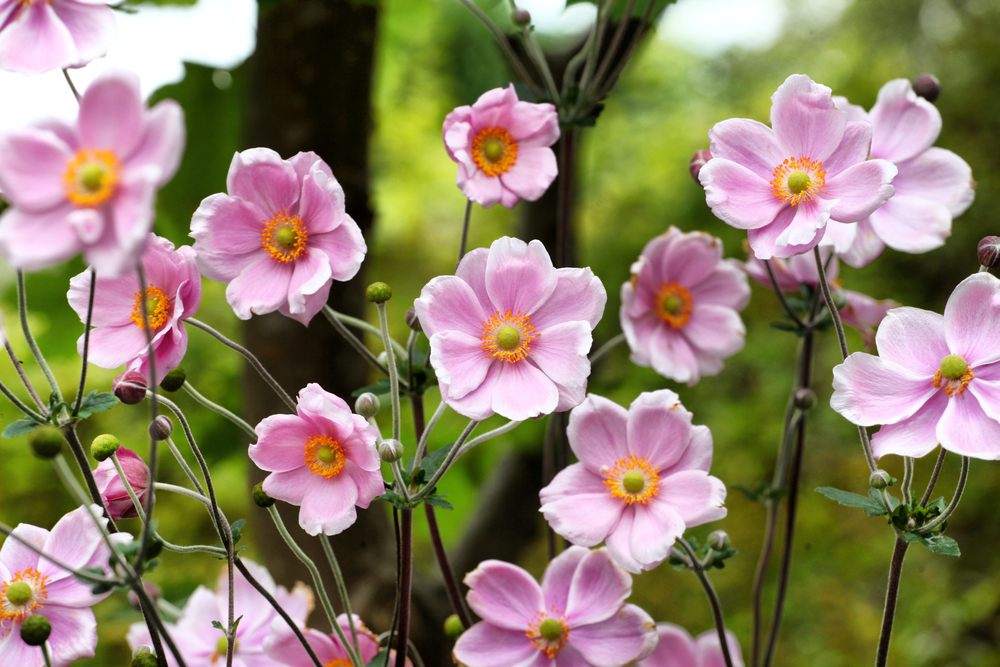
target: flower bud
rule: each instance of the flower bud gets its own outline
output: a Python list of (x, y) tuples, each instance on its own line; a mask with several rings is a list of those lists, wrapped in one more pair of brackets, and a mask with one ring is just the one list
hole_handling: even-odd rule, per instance
[(457, 614), (452, 614), (445, 620), (443, 628), (446, 635), (447, 636), (454, 639), (460, 636), (465, 630), (463, 623)]
[(695, 181), (700, 184), (699, 175), (701, 169), (712, 157), (711, 152), (707, 150), (700, 150), (693, 155), (689, 164), (690, 171)]
[(29, 617), (22, 622), (20, 630), (21, 639), (30, 646), (42, 646), (50, 636), (52, 628), (48, 619), (40, 614), (36, 614)]
[(157, 667), (158, 663), (157, 658), (151, 647), (145, 645), (141, 645), (134, 650), (132, 658), (131, 667)]
[(368, 286), (366, 290), (366, 299), (372, 303), (383, 303), (389, 300), (392, 295), (392, 291), (389, 285), (383, 282), (375, 282)]
[[(128, 518), (136, 518), (138, 514), (112, 460), (109, 452), (94, 471), (94, 478), (103, 501), (112, 519), (117, 520)], [(119, 464), (140, 503), (145, 503), (146, 496), (150, 491), (150, 470), (143, 460), (134, 452), (126, 448), (119, 448), (117, 439), (114, 439)], [(92, 448), (93, 454), (97, 440)]]
[(528, 10), (518, 7), (512, 11), (512, 20), (515, 25), (522, 27), (529, 25), (531, 22), (531, 16)]
[(120, 448), (120, 442), (115, 436), (108, 434), (103, 434), (96, 437), (93, 441), (91, 447), (91, 454), (97, 461), (102, 462), (106, 460)]
[(390, 439), (385, 439), (378, 447), (378, 451), (381, 459), (386, 462), (391, 463), (395, 462), (401, 459), (403, 455), (403, 446), (398, 440)]
[(930, 102), (934, 102), (939, 97), (941, 90), (941, 85), (938, 79), (933, 74), (925, 73), (917, 77), (912, 82), (912, 88), (916, 94)]
[(371, 418), (376, 416), (380, 409), (380, 402), (377, 396), (370, 392), (365, 392), (358, 397), (355, 404), (355, 412), (359, 415), (366, 418)]
[(41, 459), (51, 459), (56, 457), (60, 453), (65, 442), (65, 438), (61, 430), (53, 426), (42, 426), (31, 432), (29, 439), (29, 443), (35, 455)]
[[(162, 597), (162, 590), (154, 583), (147, 581), (143, 581), (144, 587), (147, 594), (154, 603)], [(142, 610), (139, 598), (133, 589), (129, 589), (127, 596), (127, 598), (131, 606), (138, 611)]]
[(167, 392), (176, 392), (182, 388), (186, 380), (186, 372), (182, 366), (179, 366), (166, 374), (160, 384), (160, 388)]
[(413, 331), (422, 332), (422, 328), (416, 314), (414, 307), (410, 307), (407, 311), (405, 317), (405, 322)]
[(252, 496), (253, 501), (258, 507), (265, 508), (269, 508), (275, 504), (276, 500), (272, 498), (263, 490), (262, 483), (258, 483), (253, 487)]
[(810, 410), (816, 405), (816, 397), (814, 393), (811, 389), (805, 387), (801, 387), (796, 389), (793, 396), (793, 400), (795, 407), (801, 410)]
[(879, 490), (887, 488), (890, 485), (891, 477), (886, 471), (878, 469), (873, 472), (872, 473), (869, 479), (869, 483), (870, 487)]
[(978, 245), (978, 259), (980, 264), (988, 268), (996, 268), (1000, 267), (1000, 237), (994, 236), (987, 236), (980, 241)]
[(709, 534), (707, 541), (708, 546), (719, 553), (727, 550), (730, 548), (731, 542), (729, 535), (723, 530), (716, 530)]
[(173, 433), (173, 425), (171, 419), (165, 415), (159, 415), (149, 425), (148, 431), (151, 438), (157, 441), (162, 441), (167, 439)]
[(148, 387), (146, 379), (144, 375), (137, 371), (128, 371), (121, 374), (114, 379), (112, 383), (112, 391), (117, 398), (124, 404), (133, 405), (141, 403), (146, 396), (146, 392)]

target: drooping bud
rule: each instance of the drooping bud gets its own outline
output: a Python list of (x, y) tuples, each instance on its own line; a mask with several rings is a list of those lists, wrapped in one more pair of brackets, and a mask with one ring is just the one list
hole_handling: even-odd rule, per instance
[(376, 416), (380, 410), (380, 402), (377, 396), (370, 392), (365, 392), (358, 397), (355, 403), (355, 412), (359, 415), (368, 419)]
[(690, 171), (695, 181), (700, 184), (699, 175), (701, 169), (712, 157), (711, 152), (707, 150), (700, 150), (693, 155), (689, 164)]
[(383, 303), (389, 300), (392, 295), (392, 291), (389, 285), (383, 282), (375, 282), (368, 286), (366, 290), (366, 299), (372, 303)]
[(913, 91), (919, 96), (931, 102), (935, 102), (939, 96), (941, 91), (941, 85), (938, 79), (932, 74), (928, 73), (924, 73), (915, 78), (912, 82)]
[(186, 372), (182, 366), (179, 366), (165, 375), (160, 384), (160, 388), (168, 392), (175, 392), (181, 389), (186, 381)]
[(21, 639), (30, 646), (42, 646), (50, 636), (52, 628), (48, 619), (40, 614), (36, 614), (29, 617), (22, 622), (20, 630)]
[(795, 390), (793, 399), (795, 407), (801, 410), (810, 410), (816, 405), (816, 397), (814, 393), (811, 389), (804, 387), (800, 387)]
[[(154, 583), (147, 581), (143, 581), (144, 586), (146, 593), (155, 604), (158, 600), (162, 598), (162, 590)], [(138, 611), (142, 610), (139, 598), (133, 589), (129, 589), (127, 596), (130, 605)]]
[(869, 480), (870, 487), (879, 490), (887, 488), (890, 484), (891, 480), (891, 476), (886, 471), (878, 469), (871, 473)]
[(263, 489), (262, 483), (258, 483), (253, 487), (252, 496), (253, 501), (258, 507), (265, 508), (271, 507), (275, 504), (276, 500), (268, 495)]
[(446, 618), (444, 625), (444, 631), (447, 636), (454, 639), (460, 636), (465, 630), (463, 623), (457, 614), (453, 614)]
[(405, 318), (406, 323), (413, 331), (422, 332), (422, 328), (416, 314), (414, 307), (410, 307), (407, 311)]
[(137, 371), (128, 371), (121, 374), (114, 379), (112, 383), (112, 391), (117, 398), (124, 404), (133, 405), (140, 404), (145, 397), (148, 386), (145, 376), (141, 373)]
[(391, 463), (395, 462), (401, 459), (403, 455), (403, 445), (398, 440), (390, 439), (385, 439), (378, 447), (378, 451), (381, 459), (386, 462)]
[(91, 447), (91, 454), (97, 461), (102, 462), (109, 458), (113, 453), (117, 452), (120, 447), (120, 442), (116, 437), (110, 434), (103, 434), (96, 437), (93, 441)]
[(724, 530), (716, 530), (709, 534), (707, 540), (707, 544), (714, 550), (718, 552), (724, 552), (730, 548), (731, 542), (729, 535)]
[(171, 419), (165, 415), (159, 415), (150, 424), (148, 430), (150, 437), (158, 441), (166, 440), (173, 433), (173, 425)]
[[(138, 513), (121, 479), (109, 453), (107, 459), (102, 459), (94, 473), (94, 478), (105, 505), (112, 519), (117, 520), (137, 517)], [(143, 459), (129, 448), (116, 448), (116, 456), (124, 474), (140, 503), (144, 503), (150, 486), (150, 471)]]
[(158, 663), (157, 658), (151, 646), (145, 645), (141, 645), (133, 650), (131, 667), (157, 667)]
[(518, 7), (512, 11), (512, 20), (514, 24), (520, 27), (528, 26), (531, 22), (531, 16), (528, 10)]
[(987, 236), (980, 241), (978, 245), (978, 259), (980, 264), (988, 268), (996, 268), (1000, 267), (1000, 237), (994, 236)]
[(38, 458), (45, 459), (51, 459), (56, 457), (60, 453), (65, 442), (65, 438), (61, 430), (53, 426), (43, 426), (33, 430), (29, 438), (29, 443), (34, 453)]

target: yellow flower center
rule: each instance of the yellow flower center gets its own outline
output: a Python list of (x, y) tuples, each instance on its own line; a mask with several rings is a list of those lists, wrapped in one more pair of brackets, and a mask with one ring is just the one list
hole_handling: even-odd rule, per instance
[(134, 304), (130, 320), (138, 326), (143, 329), (143, 300), (145, 300), (146, 310), (150, 329), (155, 331), (164, 325), (170, 317), (170, 298), (159, 288), (151, 283), (146, 290), (137, 291), (134, 296)]
[(12, 579), (4, 583), (0, 589), (0, 624), (7, 621), (20, 622), (44, 606), (47, 596), (46, 586), (48, 578), (44, 576), (37, 570), (33, 568), (28, 568), (16, 573)]
[(975, 378), (966, 361), (961, 355), (948, 355), (942, 359), (940, 366), (936, 372), (932, 382), (933, 386), (937, 388), (943, 388), (948, 396), (962, 396), (970, 381)]
[(656, 315), (660, 320), (665, 322), (673, 328), (680, 328), (688, 322), (693, 311), (693, 297), (687, 289), (673, 281), (669, 283), (662, 283), (656, 298)]
[(279, 211), (271, 220), (267, 221), (261, 231), (261, 244), (272, 260), (283, 263), (291, 262), (308, 252), (307, 245), (308, 233), (305, 225), (298, 216), (289, 216), (286, 211)]
[(351, 667), (352, 665), (351, 661), (346, 658), (338, 658), (330, 661), (325, 664), (324, 667)]
[(604, 484), (609, 490), (611, 496), (620, 499), (625, 504), (631, 505), (636, 502), (643, 504), (648, 503), (652, 496), (658, 495), (660, 484), (658, 473), (659, 468), (651, 464), (646, 457), (637, 457), (631, 454), (615, 462), (614, 468), (601, 468), (605, 477)]
[(327, 436), (318, 435), (310, 438), (304, 443), (304, 457), (308, 468), (313, 473), (327, 478), (331, 478), (341, 473), (345, 465), (346, 460), (343, 448), (336, 440)]
[(825, 183), (826, 174), (822, 167), (822, 162), (803, 157), (793, 158), (785, 160), (774, 169), (772, 181), (772, 194), (783, 202), (795, 206), (801, 203), (810, 201), (818, 194), (822, 193)]
[(537, 612), (525, 634), (531, 640), (531, 646), (545, 654), (547, 658), (554, 659), (569, 639), (570, 630), (565, 613), (552, 606), (549, 614)]
[(530, 317), (520, 312), (514, 313), (507, 311), (502, 315), (497, 311), (489, 320), (483, 321), (481, 338), (482, 348), (488, 358), (499, 358), (510, 363), (514, 363), (532, 354), (529, 343), (540, 335), (535, 332), (534, 326), (530, 324)]
[(498, 176), (508, 171), (516, 162), (518, 151), (518, 144), (504, 128), (490, 127), (480, 131), (474, 139), (472, 145), (472, 158), (477, 166), (490, 177)]
[(67, 197), (72, 203), (80, 207), (96, 207), (104, 203), (114, 195), (119, 179), (120, 164), (113, 150), (80, 149), (67, 164), (64, 179)]

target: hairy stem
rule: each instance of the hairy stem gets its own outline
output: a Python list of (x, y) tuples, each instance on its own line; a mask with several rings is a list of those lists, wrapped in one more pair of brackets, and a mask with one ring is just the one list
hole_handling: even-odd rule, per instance
[(82, 359), (79, 385), (76, 399), (72, 415), (76, 416), (79, 412), (84, 395), (88, 364), (89, 347), (96, 286), (96, 271), (92, 266), (90, 269), (90, 285), (88, 303), (83, 340)]
[(936, 462), (926, 489), (920, 502), (920, 507), (926, 507), (926, 506), (935, 487), (947, 453), (944, 448), (939, 448), (939, 453)]
[(23, 271), (17, 270), (17, 288), (18, 308), (20, 324), (27, 343), (36, 361), (43, 373), (53, 393), (58, 401), (62, 401), (63, 397), (57, 381), (52, 371), (44, 357), (30, 329), (28, 322), (26, 296), (25, 284)]
[(4, 346), (22, 382), (41, 414), (47, 415), (48, 411), (23, 368), (23, 364), (16, 356), (8, 338), (4, 335)]
[(473, 204), (472, 200), (468, 200), (465, 211), (460, 246), (458, 254), (458, 259), (456, 265), (456, 272), (465, 254), (466, 250), (471, 214)]
[(320, 538), (321, 544), (335, 579), (336, 585), (350, 623), (350, 627), (352, 642), (355, 651), (360, 657), (360, 651), (358, 643), (352, 608), (343, 575), (329, 539), (326, 535), (321, 533)]
[(411, 607), (412, 559), (412, 508), (401, 509), (400, 536), (400, 568), (398, 582), (398, 625), (396, 661), (395, 667), (406, 667), (406, 663)]
[(224, 417), (237, 426), (249, 437), (254, 445), (257, 441), (257, 435), (254, 429), (245, 421), (224, 407), (215, 403), (203, 395), (194, 388), (189, 381), (185, 381), (183, 388), (194, 400), (204, 407)]
[(726, 667), (733, 667), (733, 663), (729, 648), (721, 603), (716, 592), (707, 575), (702, 564), (698, 559), (694, 551), (683, 538), (678, 538), (677, 542), (685, 552), (690, 562), (690, 566), (702, 585), (708, 598), (712, 611)]
[(891, 559), (883, 617), (876, 657), (876, 667), (885, 667), (887, 660), (889, 647), (898, 597), (903, 562), (909, 544), (897, 535)]

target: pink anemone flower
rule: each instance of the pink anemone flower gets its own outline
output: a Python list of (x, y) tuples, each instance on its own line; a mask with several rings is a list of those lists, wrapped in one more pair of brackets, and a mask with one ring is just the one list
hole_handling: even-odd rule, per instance
[(93, 60), (105, 55), (116, 34), (116, 22), (111, 8), (102, 0), (0, 0), (0, 69), (31, 75), (55, 69), (81, 67)]
[[(177, 623), (166, 625), (188, 667), (220, 667), (226, 663), (228, 644), (223, 632), (213, 626), (213, 620), (226, 625), (228, 618), (228, 574), (225, 569), (218, 577), (215, 593), (200, 585), (188, 600)], [(234, 576), (234, 609), (236, 618), (242, 617), (237, 630), (233, 667), (282, 667), (288, 663), (270, 656), (265, 651), (266, 642), (272, 632), (272, 626), (288, 626), (267, 600), (249, 583), (241, 572), (237, 571)], [(304, 625), (313, 607), (313, 594), (309, 588), (298, 582), (291, 592), (276, 584), (267, 569), (250, 560), (241, 559), (254, 578), (270, 593), (297, 624)], [(147, 625), (141, 622), (131, 625), (127, 635), (128, 644), (133, 648), (152, 644)], [(169, 649), (165, 648), (165, 657), (170, 667), (177, 667), (177, 663)]]
[(333, 280), (346, 281), (355, 276), (365, 256), (367, 248), (358, 225), (345, 211), (344, 192), (328, 165), (313, 152), (301, 152), (286, 161), (268, 148), (254, 148), (234, 155), (227, 178), (228, 194), (220, 193), (205, 198), (192, 218), (190, 235), (196, 239), (194, 246), (202, 273), (210, 279), (227, 284), (226, 299), (239, 318), (248, 319), (253, 315), (277, 311), (307, 325), (326, 303)]
[[(694, 638), (682, 627), (668, 623), (659, 623), (657, 627), (659, 641), (655, 650), (644, 660), (638, 663), (637, 667), (726, 667), (718, 632), (714, 629), (705, 632)], [(735, 635), (727, 629), (726, 636), (733, 667), (744, 667), (739, 643)]]
[(300, 506), (299, 525), (310, 535), (340, 533), (356, 521), (356, 507), (367, 508), (372, 500), (384, 493), (381, 463), (376, 447), (377, 430), (363, 417), (353, 414), (345, 401), (310, 382), (298, 395), (296, 415), (276, 415), (266, 418), (257, 425), (258, 442), (249, 446), (249, 456), (260, 469), (272, 472), (263, 482), (263, 490), (271, 497)]
[(746, 277), (735, 261), (722, 259), (722, 241), (703, 232), (684, 233), (672, 226), (666, 233), (649, 241), (631, 270), (633, 275), (622, 287), (620, 317), (622, 329), (632, 352), (631, 360), (638, 365), (651, 368), (664, 377), (694, 385), (704, 375), (716, 375), (723, 367), (722, 359), (741, 351), (744, 345), (745, 327), (738, 313), (749, 303), (750, 291)]
[(607, 296), (602, 284), (589, 268), (554, 268), (545, 247), (536, 239), (529, 244), (506, 236), (493, 242), (489, 250), (480, 248), (465, 255), (454, 276), (438, 276), (425, 285), (415, 303), (416, 314), (430, 342), (431, 359), (438, 377), (442, 397), (452, 409), (472, 419), (482, 420), (497, 413), (511, 420), (522, 420), (572, 408), (583, 400), (591, 367), (587, 355), (592, 344), (592, 331), (603, 314)]
[(66, 260), (81, 252), (100, 275), (116, 276), (136, 266), (153, 225), (155, 194), (176, 173), (183, 149), (185, 128), (180, 105), (167, 99), (148, 109), (141, 95), (138, 76), (128, 70), (110, 69), (98, 76), (82, 95), (77, 123), (71, 125), (57, 120), (44, 121), (0, 136), (0, 188), (12, 205), (0, 218), (0, 251), (16, 269), (39, 270)]
[(986, 272), (963, 279), (949, 298), (943, 315), (908, 307), (891, 310), (875, 334), (879, 357), (856, 352), (834, 370), (832, 408), (853, 423), (863, 426), (883, 425), (871, 439), (875, 457), (891, 454), (921, 458), (940, 444), (944, 449), (968, 457), (991, 460), (1000, 459), (1000, 337), (1000, 280)]
[(898, 79), (886, 83), (879, 92), (876, 103), (867, 114), (862, 107), (851, 104), (843, 97), (833, 97), (835, 104), (847, 112), (849, 121), (867, 120), (872, 124), (871, 156), (892, 162), (899, 170), (892, 183), (896, 193), (888, 202), (856, 225), (846, 225), (831, 221), (824, 240), (833, 243), (838, 254), (851, 266), (862, 267), (874, 260), (886, 246), (907, 253), (923, 253), (941, 246), (951, 233), (952, 219), (962, 214), (973, 202), (975, 185), (969, 165), (960, 157), (951, 151), (933, 146), (942, 128), (941, 114), (932, 103), (915, 94), (908, 80)]
[(446, 116), (443, 127), (444, 142), (450, 158), (458, 164), (457, 185), (468, 199), (487, 208), (499, 203), (511, 209), (522, 199), (534, 201), (540, 198), (552, 183), (558, 172), (556, 158), (550, 146), (559, 139), (558, 113), (552, 104), (537, 104), (519, 101), (512, 83), (507, 89), (499, 88), (486, 92), (471, 106), (458, 107)]
[(609, 553), (622, 568), (634, 573), (654, 568), (667, 558), (673, 545), (686, 529), (726, 517), (726, 485), (708, 474), (713, 455), (712, 434), (706, 426), (692, 425), (692, 414), (685, 409), (673, 391), (663, 390), (641, 393), (627, 411), (612, 401), (592, 394), (570, 414), (566, 437), (579, 462), (564, 469), (540, 492), (541, 511), (554, 531), (576, 545), (591, 547), (605, 541)]
[[(145, 298), (146, 314), (152, 335), (152, 351), (158, 381), (180, 364), (187, 350), (188, 337), (183, 319), (193, 316), (199, 308), (201, 296), (201, 278), (192, 248), (183, 246), (175, 250), (174, 245), (166, 239), (151, 234), (141, 258), (147, 285), (144, 290), (139, 288), (138, 272), (133, 270), (116, 277), (96, 276), (96, 286), (88, 360), (99, 367), (113, 369), (125, 364), (150, 380), (149, 346), (143, 320), (142, 301)], [(68, 301), (82, 322), (86, 321), (92, 277), (91, 271), (85, 271), (71, 279)], [(79, 353), (83, 353), (84, 337), (80, 336), (77, 346)]]
[[(288, 667), (315, 667), (315, 663), (287, 624), (273, 624), (271, 636), (264, 643), (265, 653), (279, 664)], [(310, 628), (303, 628), (302, 632), (321, 664), (333, 667), (350, 667), (351, 663), (348, 652), (336, 634), (328, 635)], [(362, 622), (358, 616), (354, 615), (353, 620), (362, 664), (367, 665), (378, 655), (380, 648), (378, 637)], [(349, 643), (352, 641), (351, 624), (346, 613), (341, 615), (336, 619)], [(394, 665), (395, 650), (391, 650), (389, 665)], [(407, 658), (407, 666), (411, 662)]]
[(893, 195), (892, 179), (897, 169), (887, 160), (868, 160), (873, 128), (866, 121), (848, 122), (847, 113), (834, 106), (831, 90), (802, 75), (790, 75), (772, 97), (771, 128), (750, 119), (730, 119), (716, 124), (709, 133), (712, 159), (702, 167), (698, 178), (706, 190), (707, 202), (715, 215), (733, 227), (748, 230), (748, 240), (758, 258), (791, 257), (811, 249), (821, 241), (829, 220), (852, 224), (866, 218)]
[[(36, 553), (13, 537), (8, 537), (0, 550), (0, 665), (23, 667), (44, 667), (45, 663), (40, 647), (27, 645), (20, 637), (20, 628), (23, 621), (32, 615), (42, 615), (51, 623), (51, 633), (47, 641), (54, 667), (66, 667), (77, 660), (94, 656), (97, 643), (96, 620), (91, 607), (107, 597), (111, 591), (99, 594), (91, 593), (91, 585), (77, 581), (72, 574)], [(11, 533), (73, 569), (99, 568), (109, 577), (108, 563), (111, 552), (89, 512), (93, 513), (104, 524), (108, 524), (98, 505), (79, 508), (63, 516), (50, 531), (26, 524), (20, 524)], [(132, 537), (124, 532), (111, 535), (112, 543), (119, 544), (131, 541)]]
[[(112, 459), (110, 457), (99, 463), (93, 474), (103, 501), (112, 519), (116, 521), (122, 519), (138, 517), (138, 513), (119, 475)], [(131, 450), (122, 447), (117, 450), (116, 455), (128, 481), (140, 503), (144, 503), (150, 484), (150, 470), (141, 457)]]
[(560, 665), (603, 667), (621, 667), (643, 659), (654, 649), (658, 638), (652, 619), (639, 607), (624, 603), (631, 593), (632, 577), (616, 565), (605, 549), (591, 550), (571, 546), (549, 563), (540, 586), (526, 571), (512, 564), (495, 560), (486, 560), (464, 578), (470, 589), (467, 598), (470, 608), (483, 619), (464, 632), (455, 644), (453, 655), (456, 663), (464, 667), (495, 667), (503, 665), (517, 665), (523, 667), (553, 667)]

